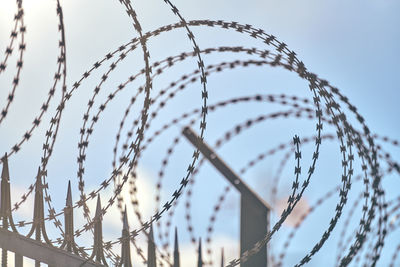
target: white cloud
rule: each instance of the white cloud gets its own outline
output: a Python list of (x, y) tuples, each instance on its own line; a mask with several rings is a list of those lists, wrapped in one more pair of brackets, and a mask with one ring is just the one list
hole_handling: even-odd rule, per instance
[[(286, 219), (283, 224), (287, 226), (293, 227), (298, 223), (299, 223), (303, 215), (308, 213), (310, 207), (309, 203), (305, 197), (303, 196), (299, 201), (292, 212), (290, 214)], [(278, 216), (282, 215), (283, 208), (284, 210), (287, 206), (287, 201), (288, 197), (283, 197), (278, 200), (276, 206), (275, 210)]]

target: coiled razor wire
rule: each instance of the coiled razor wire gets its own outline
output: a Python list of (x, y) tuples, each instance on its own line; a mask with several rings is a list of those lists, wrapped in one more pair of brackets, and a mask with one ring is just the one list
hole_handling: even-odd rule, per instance
[[(303, 214), (289, 235), (280, 254), (272, 255), (275, 266), (282, 266), (289, 244), (309, 214), (313, 212), (327, 200), (339, 192), (339, 199), (334, 213), (326, 229), (314, 246), (295, 266), (301, 266), (309, 262), (327, 241), (342, 215), (352, 185), (359, 181), (363, 181), (364, 190), (351, 206), (338, 245), (337, 266), (346, 266), (353, 261), (357, 263), (363, 259), (365, 265), (375, 266), (383, 250), (385, 238), (399, 228), (399, 197), (387, 201), (381, 180), (391, 173), (400, 173), (399, 163), (376, 142), (384, 142), (398, 147), (399, 141), (371, 133), (362, 116), (344, 95), (326, 81), (309, 72), (293, 51), (273, 36), (248, 24), (233, 22), (202, 20), (187, 21), (175, 5), (168, 0), (164, 1), (178, 19), (179, 23), (163, 26), (151, 32), (144, 32), (132, 1), (119, 0), (131, 20), (138, 37), (120, 46), (95, 63), (68, 89), (66, 81), (66, 47), (64, 17), (61, 3), (57, 1), (58, 28), (60, 35), (57, 68), (52, 86), (38, 114), (19, 142), (8, 149), (8, 157), (20, 152), (40, 125), (58, 88), (61, 92), (61, 100), (50, 120), (50, 124), (46, 130), (40, 166), (48, 212), (45, 221), (52, 221), (63, 236), (64, 234), (59, 216), (64, 215), (64, 210), (56, 211), (52, 202), (49, 186), (46, 182), (48, 165), (54, 148), (61, 123), (62, 113), (75, 93), (89, 77), (108, 61), (114, 60), (103, 74), (87, 104), (87, 109), (83, 116), (77, 158), (78, 169), (76, 175), (81, 199), (74, 204), (75, 211), (80, 207), (87, 222), (74, 232), (75, 237), (92, 230), (96, 217), (92, 218), (87, 203), (113, 183), (113, 194), (102, 209), (101, 216), (105, 215), (114, 204), (123, 213), (124, 203), (131, 203), (141, 227), (130, 232), (130, 239), (144, 263), (146, 258), (135, 238), (141, 233), (145, 233), (152, 223), (157, 224), (161, 245), (158, 249), (159, 263), (171, 266), (169, 239), (174, 212), (181, 195), (186, 191), (185, 212), (187, 227), (192, 243), (197, 241), (191, 214), (191, 198), (196, 177), (204, 160), (195, 148), (185, 175), (169, 200), (161, 204), (162, 182), (169, 162), (173, 160), (172, 156), (182, 137), (178, 135), (173, 140), (161, 162), (155, 191), (156, 210), (148, 221), (144, 220), (139, 208), (138, 188), (136, 183), (138, 163), (146, 149), (167, 130), (178, 126), (199, 125), (200, 138), (203, 139), (207, 130), (207, 114), (232, 105), (254, 102), (279, 104), (290, 109), (260, 115), (236, 125), (215, 142), (215, 150), (258, 123), (285, 118), (307, 118), (316, 122), (315, 136), (307, 138), (295, 135), (290, 143), (279, 145), (258, 155), (241, 168), (239, 173), (244, 174), (255, 165), (278, 152), (287, 151), (280, 163), (273, 184), (271, 195), (272, 203), (276, 203), (278, 187), (284, 169), (291, 156), (296, 156), (292, 189), (283, 212), (266, 236), (261, 236), (251, 249), (241, 254), (239, 258), (230, 261), (226, 266), (233, 267), (247, 260), (271, 240), (302, 198), (316, 169), (322, 141), (329, 140), (338, 142), (341, 155), (342, 172), (340, 185), (322, 194), (321, 198)], [(266, 94), (250, 95), (228, 99), (209, 105), (208, 98), (207, 77), (236, 68), (265, 65), (281, 68), (295, 73), (307, 82), (312, 96), (295, 96)], [(137, 88), (126, 109), (117, 132), (113, 152), (112, 173), (90, 192), (85, 192), (85, 163), (91, 137), (102, 114), (119, 93), (123, 91), (142, 75), (145, 75), (145, 84)], [(17, 12), (4, 58), (0, 61), (0, 74), (9, 70), (8, 62), (19, 38), (19, 52), (13, 82), (0, 118), (0, 124), (4, 121), (13, 102), (21, 74), (26, 46), (23, 1), (16, 0)], [(261, 41), (263, 48), (248, 48), (240, 46), (227, 46), (212, 48), (201, 48), (192, 30), (195, 27), (209, 28), (214, 27), (237, 32)], [(198, 81), (201, 85), (202, 106), (179, 115), (151, 135), (149, 131), (153, 121), (176, 96)], [(185, 30), (194, 51), (184, 53), (151, 63), (147, 42), (161, 34), (181, 28)], [(98, 107), (97, 111), (93, 110), (108, 78), (139, 45), (142, 49), (144, 68), (119, 85)], [(167, 69), (173, 68), (178, 62), (197, 59), (196, 69), (192, 72), (184, 74), (161, 90), (153, 87), (153, 80)], [(206, 236), (208, 260), (204, 264), (213, 265), (211, 243), (218, 212), (223, 209), (223, 203), (231, 187), (226, 187), (218, 199), (209, 220)], [(223, 61), (217, 64), (208, 64), (203, 59), (203, 55), (227, 53), (256, 56), (261, 59)], [(301, 152), (301, 145), (315, 142), (310, 165), (304, 177), (300, 160), (304, 158)], [(124, 127), (129, 124), (129, 115), (142, 94), (144, 98), (141, 111), (135, 114), (124, 143), (120, 143)], [(103, 242), (107, 258), (116, 263), (120, 258), (113, 250), (114, 246), (121, 243), (120, 239)], [(349, 229), (348, 223), (361, 203), (362, 214), (357, 229)], [(13, 211), (18, 210), (35, 188), (33, 181), (27, 190), (13, 206)], [(332, 125), (336, 130), (335, 135), (322, 133), (324, 124)], [(354, 176), (355, 155), (361, 163), (361, 173)], [(390, 265), (394, 266), (400, 250), (400, 244), (392, 254)], [(130, 201), (123, 198), (122, 189), (130, 185)], [(33, 221), (19, 221), (18, 227), (29, 225)], [(347, 120), (350, 114), (356, 118), (357, 125)], [(79, 247), (83, 256), (92, 248)], [(166, 217), (164, 233), (160, 219)], [(61, 243), (62, 239), (58, 238), (52, 243)], [(347, 231), (354, 232), (345, 239)], [(385, 170), (380, 166), (385, 163)]]

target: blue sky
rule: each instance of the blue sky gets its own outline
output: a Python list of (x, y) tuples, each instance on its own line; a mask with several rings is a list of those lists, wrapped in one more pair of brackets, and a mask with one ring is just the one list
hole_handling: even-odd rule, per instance
[[(400, 3), (394, 0), (374, 1), (245, 1), (180, 1), (173, 1), (187, 20), (204, 19), (235, 21), (261, 28), (287, 44), (305, 64), (308, 69), (338, 88), (363, 115), (372, 132), (395, 139), (399, 137), (399, 72), (400, 16)], [(0, 147), (7, 152), (30, 126), (52, 84), (58, 50), (57, 20), (54, 1), (41, 0), (36, 2), (25, 1), (25, 22), (27, 26), (27, 47), (21, 81), (7, 119), (1, 125)], [(67, 84), (69, 88), (95, 62), (137, 35), (128, 16), (118, 1), (70, 0), (61, 2), (64, 11), (67, 45)], [(52, 160), (49, 164), (49, 185), (56, 210), (63, 209), (67, 180), (71, 179), (74, 190), (74, 200), (78, 200), (76, 170), (77, 145), (83, 113), (91, 93), (109, 64), (101, 69), (85, 82), (66, 108)], [(209, 103), (246, 95), (265, 94), (284, 94), (312, 98), (306, 83), (293, 74), (278, 68), (263, 66), (230, 70), (208, 76)], [(295, 134), (305, 138), (314, 134), (315, 121), (307, 120), (282, 119), (257, 125), (219, 150), (222, 157), (237, 171), (256, 155), (281, 143), (288, 143)], [(145, 80), (141, 77), (116, 97), (97, 125), (88, 152), (85, 178), (88, 190), (94, 189), (111, 171), (112, 150), (120, 121), (131, 98)], [(170, 130), (146, 150), (139, 166), (140, 200), (145, 219), (149, 217), (154, 209), (154, 186), (161, 163), (168, 147), (181, 128), (181, 124)], [(208, 220), (214, 204), (226, 183), (207, 163), (201, 170), (193, 191), (192, 213), (196, 237), (205, 237)], [(19, 153), (10, 158), (10, 169), (15, 185), (12, 197), (17, 200), (32, 182), (39, 164), (44, 136), (50, 117), (48, 113), (41, 127)], [(210, 114), (206, 139), (211, 145), (226, 131), (243, 121), (260, 115), (287, 109), (276, 105), (254, 103), (232, 106)], [(319, 239), (333, 213), (338, 196), (336, 195), (310, 217), (300, 229), (288, 251), (284, 266), (294, 265)], [(304, 209), (340, 182), (340, 163), (337, 142), (327, 142), (322, 145), (320, 167), (305, 195)], [(238, 256), (238, 194), (230, 192), (226, 204), (215, 226), (215, 243), (212, 248), (217, 252), (222, 245), (226, 248), (227, 261)], [(249, 47), (265, 48), (262, 42), (237, 33), (215, 29), (192, 27), (200, 48), (234, 45)], [(133, 1), (143, 32), (178, 21), (163, 1)], [(150, 128), (149, 134), (180, 114), (201, 107), (200, 85), (197, 81), (170, 103)], [(148, 45), (152, 62), (186, 51), (191, 52), (191, 45), (182, 29), (149, 40)], [(184, 174), (192, 152), (190, 145), (183, 139), (172, 156), (164, 178), (162, 200), (167, 201)], [(269, 202), (272, 179), (284, 152), (260, 163), (242, 177), (262, 196)], [(137, 49), (117, 69), (106, 84), (95, 106), (100, 105), (119, 84), (144, 66), (141, 49)], [(184, 200), (180, 200), (172, 223), (182, 229), (180, 235), (187, 266), (194, 266), (195, 250), (185, 229)], [(190, 59), (167, 71), (153, 82), (153, 90), (157, 92), (182, 75), (191, 73), (197, 66), (196, 60)], [(308, 266), (335, 265), (336, 247), (345, 218), (343, 216), (334, 235)], [(0, 52), (7, 47), (14, 9), (13, 0), (3, 0), (0, 6)], [(16, 52), (7, 70), (0, 77), (0, 104), (4, 105), (15, 72)], [(280, 198), (284, 199), (289, 192), (295, 162), (291, 158), (284, 171), (282, 180), (278, 187)], [(105, 238), (116, 240), (120, 233), (118, 215), (116, 210), (107, 218)], [(228, 53), (203, 56), (205, 64), (257, 57)], [(388, 200), (398, 197), (398, 176), (388, 176), (384, 183)], [(273, 253), (279, 253), (291, 226), (287, 225), (272, 239)], [(396, 231), (387, 241), (380, 266), (386, 266), (394, 250)], [(304, 170), (310, 162), (312, 147), (302, 146)], [(350, 198), (355, 200), (362, 188), (355, 182)], [(29, 206), (15, 215), (29, 221)], [(399, 157), (398, 147), (385, 146), (395, 159)], [(136, 105), (127, 125), (133, 121), (140, 110), (140, 105)], [(359, 220), (358, 213), (352, 221), (349, 236)], [(53, 113), (60, 95), (56, 95), (49, 112)], [(131, 229), (138, 225), (131, 210)], [(90, 245), (90, 234), (79, 243)], [(102, 196), (105, 203), (110, 192), (104, 192)], [(333, 128), (326, 127), (326, 133), (332, 133)], [(82, 225), (82, 219), (77, 218), (77, 226)], [(57, 230), (50, 228), (51, 233), (57, 236)]]

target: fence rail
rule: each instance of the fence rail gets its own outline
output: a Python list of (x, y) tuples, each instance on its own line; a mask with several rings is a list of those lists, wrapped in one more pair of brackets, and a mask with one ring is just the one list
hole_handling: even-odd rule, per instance
[[(0, 229), (0, 247), (4, 250), (13, 252), (17, 255), (22, 255), (40, 262), (48, 264), (49, 266), (66, 267), (76, 266), (95, 267), (99, 267), (103, 265), (88, 261), (81, 257), (75, 255), (67, 251), (58, 248), (52, 247), (39, 241), (34, 240), (21, 235), (17, 233), (14, 233), (4, 229)], [(15, 261), (15, 267), (22, 267), (22, 261)]]

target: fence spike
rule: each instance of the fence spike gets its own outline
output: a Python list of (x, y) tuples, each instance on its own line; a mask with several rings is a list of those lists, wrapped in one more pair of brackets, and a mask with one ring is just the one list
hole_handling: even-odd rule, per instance
[(104, 264), (105, 266), (109, 266), (108, 265), (105, 259), (103, 250), (102, 229), (102, 210), (101, 205), (100, 194), (98, 194), (95, 216), (93, 219), (94, 223), (94, 239), (93, 250), (92, 254), (88, 260), (92, 260), (97, 263)]
[(125, 208), (123, 216), (123, 230), (128, 230), (129, 232), (129, 226), (127, 216), (127, 209), (125, 204)]
[(147, 266), (150, 267), (155, 267), (157, 266), (156, 261), (156, 252), (154, 239), (153, 228), (151, 223), (150, 228), (150, 229), (148, 237), (148, 251)]
[(69, 180), (68, 185), (66, 201), (66, 205), (64, 211), (64, 238), (63, 242), (59, 248), (64, 249), (77, 255), (80, 256), (79, 250), (74, 240), (74, 234), (73, 213), (72, 197), (71, 184)]
[(222, 248), (221, 251), (221, 267), (224, 267), (224, 248)]
[(173, 267), (180, 267), (180, 263), (179, 250), (178, 238), (177, 227), (175, 227), (175, 235), (174, 252), (174, 263)]
[(122, 236), (121, 241), (122, 239), (121, 250), (121, 260), (119, 264), (117, 265), (120, 267), (132, 267), (131, 259), (130, 246), (130, 237), (128, 220), (127, 215), (127, 210), (125, 205), (125, 210), (123, 214), (123, 223)]
[[(36, 178), (35, 189), (34, 205), (33, 218), (32, 227), (30, 231), (27, 236), (29, 239), (35, 232), (35, 240), (40, 241), (42, 240), (42, 236), (47, 245), (54, 247), (51, 242), (47, 235), (45, 225), (44, 214), (43, 191), (42, 176), (44, 175), (39, 166), (38, 173)], [(40, 262), (35, 260), (35, 267), (40, 267)]]
[(199, 240), (198, 255), (198, 267), (203, 267), (202, 253), (202, 249), (201, 238)]
[[(1, 177), (1, 193), (0, 204), (1, 208), (0, 211), (0, 215), (3, 219), (3, 222), (8, 220), (7, 219), (8, 215), (11, 214), (11, 204), (9, 201), (10, 188), (9, 175), (9, 169), (8, 165), (7, 152), (2, 159), (3, 165), (3, 167)], [(4, 222), (3, 224), (3, 228), (8, 228), (8, 225), (4, 225)]]
[(34, 201), (33, 220), (32, 227), (30, 231), (27, 236), (28, 238), (32, 236), (34, 233), (38, 231), (39, 235), (37, 233), (36, 236), (36, 240), (40, 240), (40, 221), (41, 217), (40, 214), (43, 209), (43, 205), (39, 205), (42, 203), (40, 203), (42, 199), (40, 172), (40, 168), (39, 166), (37, 177), (36, 175), (35, 190)]
[(8, 156), (6, 152), (4, 156), (2, 159), (3, 166), (1, 178), (1, 186), (0, 209), (0, 217), (2, 220), (2, 228), (7, 230), (9, 226), (10, 226), (13, 232), (17, 232), (13, 219), (11, 209), (11, 199), (10, 182), (9, 171), (8, 160)]
[[(10, 226), (13, 232), (17, 232), (16, 228), (13, 221), (11, 210), (10, 179), (9, 174), (8, 157), (6, 152), (2, 160), (3, 165), (1, 177), (1, 185), (0, 208), (0, 217), (2, 220), (2, 228), (8, 230), (9, 226)], [(6, 267), (8, 259), (7, 250), (2, 249), (2, 266)]]
[(9, 181), (9, 173), (8, 160), (8, 156), (6, 152), (2, 159), (3, 164), (2, 175), (2, 179), (7, 179), (5, 180)]
[(102, 220), (101, 215), (102, 217), (101, 207), (101, 203), (100, 194), (98, 194), (96, 209), (95, 214), (96, 218), (99, 219), (100, 222)]
[(72, 199), (71, 184), (69, 179), (68, 184), (67, 194), (66, 203), (66, 207), (70, 207), (74, 206), (72, 204)]
[(44, 240), (48, 245), (53, 246), (50, 240), (47, 235), (45, 226), (44, 213), (43, 190), (42, 177), (45, 173), (41, 171), (39, 166), (35, 186), (34, 208), (33, 215), (33, 220), (32, 227), (30, 231), (27, 236), (29, 239), (35, 232), (35, 239), (40, 242), (42, 235)]

